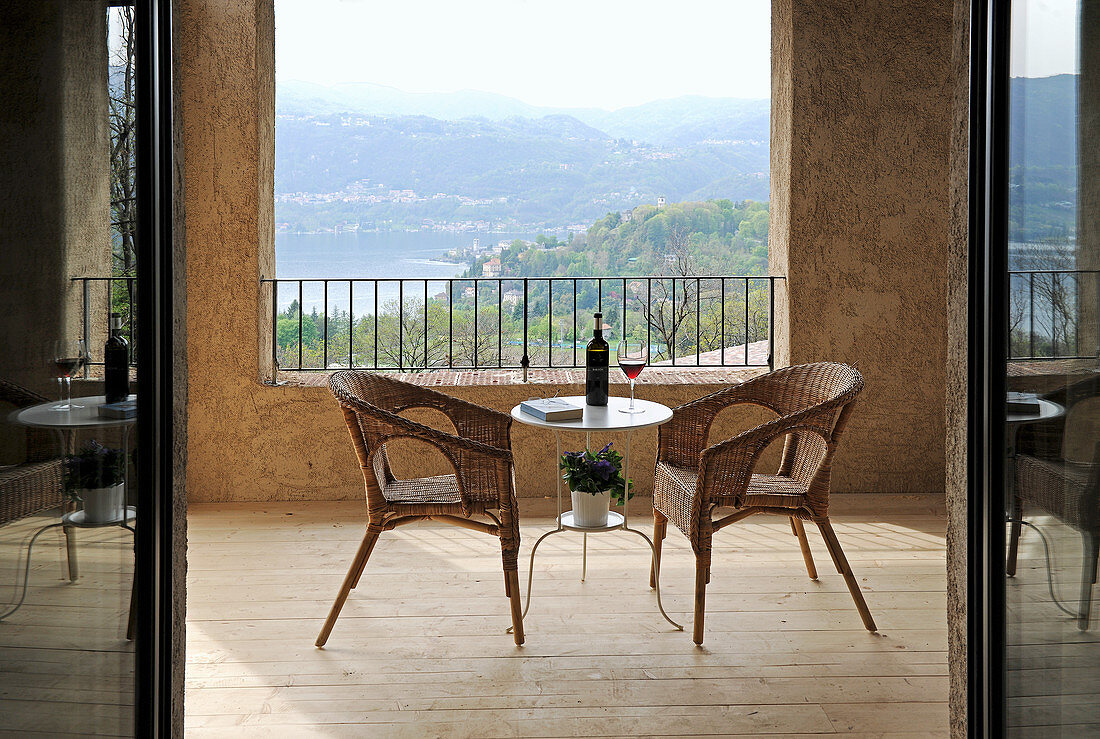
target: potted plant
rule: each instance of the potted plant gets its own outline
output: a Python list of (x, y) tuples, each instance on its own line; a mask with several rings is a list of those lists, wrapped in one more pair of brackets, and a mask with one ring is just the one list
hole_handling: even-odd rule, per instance
[(622, 456), (616, 451), (610, 450), (613, 444), (609, 443), (596, 454), (589, 450), (565, 453), (561, 458), (559, 466), (563, 471), (562, 478), (568, 483), (571, 493), (574, 525), (585, 527), (606, 527), (611, 497), (614, 496), (617, 504), (621, 505), (633, 494), (628, 491), (632, 484), (622, 476)]
[(64, 487), (70, 499), (82, 502), (85, 523), (109, 523), (125, 519), (124, 481), (125, 461), (122, 449), (106, 448), (93, 439), (75, 454), (66, 456), (64, 471)]

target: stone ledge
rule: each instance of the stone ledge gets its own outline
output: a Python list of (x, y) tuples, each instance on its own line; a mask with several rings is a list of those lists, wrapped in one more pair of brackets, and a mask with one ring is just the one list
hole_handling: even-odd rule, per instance
[[(680, 368), (648, 367), (637, 380), (638, 386), (685, 385), (718, 385), (739, 383), (767, 372), (767, 368), (725, 367), (686, 367)], [(444, 369), (440, 370), (409, 372), (393, 372), (394, 376), (412, 384), (435, 387), (488, 386), (498, 385), (511, 386), (524, 384), (521, 370), (501, 369), (459, 370)], [(569, 385), (583, 385), (585, 371), (578, 369), (541, 369), (528, 371), (528, 384)], [(290, 386), (311, 387), (326, 387), (332, 371), (302, 372), (287, 371), (279, 374), (280, 382)], [(611, 384), (629, 386), (625, 378), (617, 380), (613, 378)]]

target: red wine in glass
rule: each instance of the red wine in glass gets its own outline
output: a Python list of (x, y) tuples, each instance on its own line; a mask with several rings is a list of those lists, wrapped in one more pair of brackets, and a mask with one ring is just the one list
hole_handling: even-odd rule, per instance
[(624, 340), (618, 345), (617, 360), (620, 367), (631, 383), (631, 398), (629, 408), (620, 408), (621, 412), (633, 414), (644, 412), (644, 409), (635, 409), (634, 396), (634, 389), (635, 381), (646, 365), (648, 360), (648, 347), (644, 342)]
[(71, 394), (71, 377), (82, 368), (87, 360), (87, 353), (84, 340), (76, 340), (59, 340), (54, 343), (53, 363), (60, 390), (60, 386), (64, 383), (66, 392), (64, 402), (52, 407), (55, 411), (70, 411), (84, 406), (72, 403)]

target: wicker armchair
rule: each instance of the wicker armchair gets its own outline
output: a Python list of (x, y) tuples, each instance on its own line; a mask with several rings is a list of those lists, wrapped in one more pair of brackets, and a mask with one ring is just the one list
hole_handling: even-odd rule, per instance
[[(821, 363), (785, 368), (677, 407), (671, 421), (660, 428), (654, 488), (654, 566), (651, 570), (651, 586), (659, 569), (661, 546), (669, 519), (689, 539), (696, 556), (696, 587), (693, 640), (700, 645), (703, 639), (705, 589), (710, 577), (712, 535), (715, 531), (758, 512), (789, 516), (793, 533), (798, 539), (810, 578), (818, 579), (802, 521), (809, 520), (818, 525), (838, 572), (843, 575), (864, 624), (870, 632), (877, 629), (828, 518), (831, 463), (840, 437), (864, 381), (856, 369), (843, 364)], [(735, 404), (754, 404), (771, 410), (779, 417), (730, 439), (707, 446), (711, 424), (720, 411)], [(785, 437), (781, 462), (776, 475), (756, 474), (754, 469), (763, 450), (778, 437)], [(714, 520), (712, 514), (718, 508), (733, 508), (730, 514)]]
[[(356, 371), (336, 371), (330, 381), (331, 390), (341, 406), (364, 477), (369, 517), (366, 533), (316, 643), (319, 648), (326, 642), (350, 590), (356, 586), (380, 533), (405, 524), (427, 519), (480, 531), (500, 538), (503, 561), (505, 592), (510, 601), (514, 640), (518, 646), (524, 642), (517, 561), (520, 539), (509, 435), (511, 416), (382, 375)], [(386, 449), (387, 441), (403, 438), (423, 441), (437, 448), (452, 466), (454, 474), (412, 479), (396, 479), (391, 471)], [(429, 408), (443, 412), (455, 427), (456, 434), (445, 433), (402, 417), (398, 413), (413, 408)], [(491, 523), (472, 519), (477, 514), (491, 519)]]
[[(63, 486), (63, 451), (55, 436), (45, 429), (26, 429), (26, 445), (25, 462), (0, 468), (0, 526), (13, 522), (43, 511), (64, 505)], [(46, 402), (47, 398), (11, 382), (0, 380), (0, 403), (20, 408)], [(75, 540), (71, 528), (65, 527), (70, 578), (75, 579), (77, 575)]]
[(1080, 587), (1080, 609), (1077, 615), (1078, 629), (1087, 630), (1090, 622), (1092, 590), (1097, 578), (1098, 560), (1100, 556), (1100, 441), (1100, 396), (1092, 396), (1073, 404), (1065, 418), (1060, 452), (1056, 458), (1019, 453), (1015, 460), (1015, 479), (1012, 523), (1010, 531), (1006, 572), (1009, 577), (1016, 575), (1018, 547), (1025, 507), (1051, 515), (1081, 534), (1083, 543), (1082, 577)]

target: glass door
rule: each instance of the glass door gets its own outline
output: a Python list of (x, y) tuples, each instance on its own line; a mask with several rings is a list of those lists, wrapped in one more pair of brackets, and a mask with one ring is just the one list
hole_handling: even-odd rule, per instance
[(1100, 736), (1100, 627), (1096, 585), (1100, 538), (1100, 103), (1100, 3), (1071, 0), (1014, 0), (1008, 3), (976, 3), (972, 140), (975, 250), (972, 400), (978, 446), (972, 446), (972, 560), (978, 563), (972, 595), (971, 724), (997, 736)]
[(170, 466), (165, 468), (163, 424), (172, 407), (159, 399), (172, 374), (161, 358), (167, 324), (162, 317), (166, 223), (165, 192), (156, 174), (164, 168), (166, 134), (158, 108), (162, 103), (164, 9), (152, 0), (134, 3), (45, 0), (35, 3), (0, 3), (0, 226), (0, 596), (0, 734), (151, 736), (163, 733), (169, 711), (160, 711), (171, 686), (163, 657), (173, 638), (164, 616), (172, 575), (161, 564), (170, 548)]

